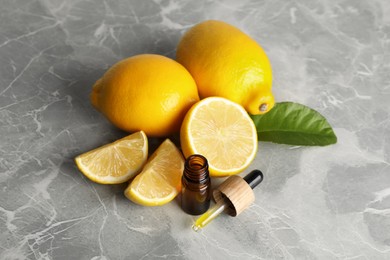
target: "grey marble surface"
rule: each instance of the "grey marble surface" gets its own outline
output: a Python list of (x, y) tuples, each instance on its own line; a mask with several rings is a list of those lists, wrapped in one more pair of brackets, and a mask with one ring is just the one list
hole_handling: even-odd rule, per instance
[[(342, 259), (390, 259), (390, 107), (390, 2), (386, 0), (296, 0), (184, 1), (162, 0), (149, 1), (123, 0), (1, 0), (0, 15), (0, 259)], [(256, 203), (238, 217), (221, 216), (200, 233), (193, 232), (190, 227), (194, 217), (182, 213), (177, 200), (163, 207), (149, 208), (134, 205), (123, 196), (124, 185), (105, 186), (92, 183), (78, 171), (73, 161), (76, 155), (126, 135), (114, 127), (89, 104), (89, 94), (93, 83), (115, 62), (129, 56), (142, 53), (157, 53), (174, 58), (176, 45), (182, 34), (193, 25), (205, 19), (220, 19), (235, 25), (253, 37), (263, 46), (271, 61), (274, 73), (274, 93), (278, 101), (293, 101), (308, 105), (322, 113), (333, 126), (338, 137), (338, 144), (326, 147), (294, 147), (260, 142), (256, 160), (247, 171), (257, 168), (264, 170), (266, 180), (255, 190)]]

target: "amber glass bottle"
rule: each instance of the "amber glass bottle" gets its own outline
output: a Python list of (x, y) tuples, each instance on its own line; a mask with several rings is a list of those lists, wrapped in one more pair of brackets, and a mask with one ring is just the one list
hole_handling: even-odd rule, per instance
[(182, 201), (181, 205), (183, 210), (187, 213), (193, 215), (197, 215), (202, 214), (207, 211), (210, 205), (211, 191), (211, 183), (209, 175), (207, 159), (201, 155), (196, 154), (190, 156), (186, 159), (185, 166), (182, 178)]

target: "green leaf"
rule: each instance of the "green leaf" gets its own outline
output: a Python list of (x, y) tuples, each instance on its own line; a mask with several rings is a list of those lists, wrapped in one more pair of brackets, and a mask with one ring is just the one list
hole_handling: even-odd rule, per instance
[(264, 115), (250, 115), (256, 125), (259, 141), (268, 141), (276, 143), (294, 145), (323, 146), (333, 144), (337, 142), (337, 138), (332, 128), (325, 118), (318, 112), (308, 107), (301, 104), (290, 102), (283, 102), (279, 103), (276, 103), (273, 109)]

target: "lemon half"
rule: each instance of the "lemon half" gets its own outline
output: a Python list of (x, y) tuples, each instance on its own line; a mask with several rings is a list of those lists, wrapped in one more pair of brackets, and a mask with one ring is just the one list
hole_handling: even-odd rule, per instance
[(185, 158), (192, 154), (200, 154), (204, 156), (208, 159), (210, 175), (216, 177), (228, 176), (242, 172), (255, 158), (258, 147), (257, 133), (255, 125), (243, 107), (229, 100), (219, 97), (210, 97), (200, 101), (193, 106), (186, 115), (182, 125), (180, 135), (181, 145)]

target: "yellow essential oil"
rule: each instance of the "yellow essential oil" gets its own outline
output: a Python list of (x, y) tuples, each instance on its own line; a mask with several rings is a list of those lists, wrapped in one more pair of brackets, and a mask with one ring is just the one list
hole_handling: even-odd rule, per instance
[(217, 217), (220, 213), (224, 211), (227, 205), (223, 202), (222, 201), (218, 203), (215, 206), (199, 217), (193, 225), (192, 227), (194, 231), (198, 231), (203, 228), (210, 222)]

